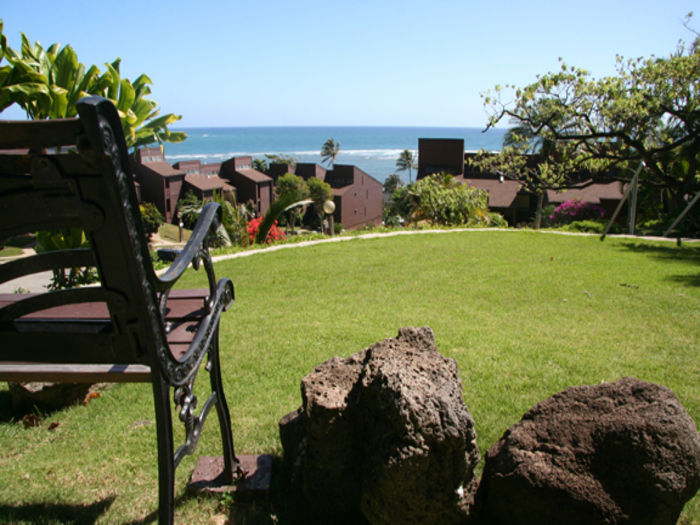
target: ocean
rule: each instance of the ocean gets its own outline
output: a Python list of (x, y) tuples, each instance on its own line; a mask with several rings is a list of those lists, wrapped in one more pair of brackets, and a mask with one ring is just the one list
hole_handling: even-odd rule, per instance
[[(293, 157), (299, 162), (312, 162), (321, 163), (320, 150), (325, 140), (332, 138), (340, 143), (340, 152), (336, 159), (336, 164), (354, 164), (382, 183), (390, 173), (397, 173), (407, 182), (408, 172), (396, 172), (396, 161), (401, 151), (407, 149), (417, 152), (419, 138), (463, 138), (466, 151), (486, 150), (493, 151), (501, 149), (505, 129), (492, 129), (485, 133), (479, 128), (438, 127), (221, 127), (211, 128), (183, 128), (176, 131), (185, 131), (189, 136), (183, 143), (164, 143), (165, 159), (170, 163), (187, 160), (200, 160), (204, 163), (221, 162), (234, 156), (247, 155), (262, 158), (267, 154), (280, 154)], [(415, 169), (411, 175), (415, 179)]]

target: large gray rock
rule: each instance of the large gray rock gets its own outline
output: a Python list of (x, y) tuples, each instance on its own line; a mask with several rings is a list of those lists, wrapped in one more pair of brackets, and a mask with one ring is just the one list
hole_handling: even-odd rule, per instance
[(332, 523), (413, 524), (450, 524), (465, 521), (464, 507), (474, 488), (473, 470), (479, 460), (473, 421), (462, 399), (462, 389), (456, 363), (438, 353), (431, 329), (402, 328), (397, 338), (384, 340), (346, 359), (334, 358), (319, 366), (302, 381), (302, 407), (280, 421), (281, 438), (292, 477), (292, 494), (298, 499), (296, 513), (299, 520)]
[(620, 524), (655, 525), (676, 523), (685, 502), (694, 496), (700, 486), (700, 438), (694, 422), (669, 388), (631, 378), (625, 378), (613, 383), (570, 388), (536, 405), (489, 450), (477, 498), (476, 522), (493, 525), (557, 524), (578, 525)]

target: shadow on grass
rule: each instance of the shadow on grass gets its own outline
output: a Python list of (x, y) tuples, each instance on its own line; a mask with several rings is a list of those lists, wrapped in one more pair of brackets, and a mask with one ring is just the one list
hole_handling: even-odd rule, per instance
[(622, 243), (621, 248), (636, 253), (644, 254), (659, 260), (678, 263), (679, 262), (698, 267), (698, 273), (694, 274), (686, 274), (669, 276), (667, 279), (686, 286), (696, 287), (700, 287), (700, 244), (696, 243), (692, 244), (686, 244), (680, 247), (676, 246), (658, 246), (640, 243)]
[(21, 523), (44, 524), (88, 524), (95, 523), (110, 507), (116, 498), (116, 494), (105, 499), (89, 504), (69, 504), (37, 503), (14, 505), (0, 505), (0, 523), (10, 523), (17, 524)]
[(61, 407), (48, 407), (44, 405), (36, 403), (24, 403), (17, 406), (13, 406), (12, 396), (9, 390), (0, 391), (0, 423), (15, 423), (25, 421), (31, 426), (36, 426), (52, 415), (70, 406), (68, 405)]

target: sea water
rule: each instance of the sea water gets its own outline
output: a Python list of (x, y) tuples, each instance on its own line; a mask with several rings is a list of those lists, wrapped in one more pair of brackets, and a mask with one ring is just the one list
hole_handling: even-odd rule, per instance
[[(166, 160), (171, 163), (188, 160), (200, 160), (204, 163), (220, 162), (235, 156), (249, 155), (264, 159), (266, 154), (291, 156), (298, 162), (313, 162), (321, 164), (320, 149), (329, 137), (340, 143), (340, 151), (336, 159), (336, 164), (350, 164), (355, 165), (382, 183), (390, 173), (397, 173), (407, 182), (409, 174), (405, 171), (397, 172), (396, 162), (401, 152), (407, 148), (417, 154), (418, 138), (437, 138), (464, 139), (465, 151), (476, 151), (482, 149), (492, 151), (501, 150), (505, 129), (491, 129), (485, 132), (480, 128), (434, 127), (229, 127), (201, 128), (177, 129), (187, 133), (188, 137), (183, 143), (165, 143), (164, 148)], [(415, 169), (411, 175), (415, 179)]]

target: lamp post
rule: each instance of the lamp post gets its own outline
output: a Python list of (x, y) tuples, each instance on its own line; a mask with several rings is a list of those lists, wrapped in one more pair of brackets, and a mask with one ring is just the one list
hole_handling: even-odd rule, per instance
[(336, 208), (335, 204), (332, 200), (328, 200), (323, 203), (323, 211), (328, 217), (329, 231), (329, 235), (333, 236), (334, 232), (334, 218), (333, 214)]

